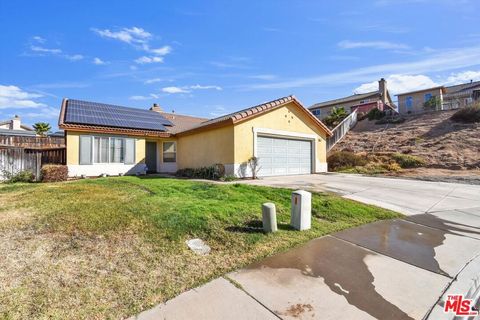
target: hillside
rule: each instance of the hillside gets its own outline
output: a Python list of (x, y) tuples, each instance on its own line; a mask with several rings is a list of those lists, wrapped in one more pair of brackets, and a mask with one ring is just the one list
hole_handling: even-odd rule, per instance
[(353, 130), (339, 143), (335, 146), (331, 152), (346, 150), (355, 152), (380, 153), (401, 153), (414, 155), (424, 159), (428, 168), (459, 170), (473, 169), (472, 173), (480, 170), (480, 124), (462, 124), (453, 122), (449, 119), (455, 111), (444, 111), (422, 115), (409, 116), (404, 123), (399, 124), (377, 125), (372, 121), (364, 120), (359, 122)]

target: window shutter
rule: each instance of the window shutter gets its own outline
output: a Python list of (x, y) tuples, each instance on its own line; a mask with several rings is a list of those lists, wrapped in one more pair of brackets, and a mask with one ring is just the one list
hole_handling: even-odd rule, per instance
[(82, 135), (80, 136), (79, 157), (79, 162), (81, 165), (85, 165), (92, 164), (92, 137), (90, 136)]
[(125, 156), (124, 158), (125, 164), (134, 164), (135, 162), (135, 139), (132, 139), (128, 138), (126, 139), (125, 140)]

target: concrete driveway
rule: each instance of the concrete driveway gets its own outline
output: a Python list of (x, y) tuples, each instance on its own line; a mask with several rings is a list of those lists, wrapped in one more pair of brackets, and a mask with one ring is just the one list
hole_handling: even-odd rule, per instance
[(468, 298), (477, 299), (480, 294), (480, 198), (480, 186), (395, 179), (364, 177), (355, 175), (326, 174), (318, 175), (275, 177), (242, 183), (318, 191), (329, 191), (339, 193), (344, 197), (398, 211), (407, 214), (407, 218), (376, 222), (313, 240), (304, 245), (268, 258), (209, 283), (199, 288), (191, 290), (168, 302), (139, 315), (139, 319), (337, 319), (453, 319), (453, 314), (444, 314), (443, 307), (447, 294), (463, 294)]

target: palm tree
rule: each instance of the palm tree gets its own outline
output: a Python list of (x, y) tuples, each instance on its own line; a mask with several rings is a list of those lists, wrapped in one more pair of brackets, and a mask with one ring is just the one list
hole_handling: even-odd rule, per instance
[(338, 121), (340, 122), (347, 116), (347, 112), (345, 111), (344, 107), (333, 107), (330, 115)]
[(37, 134), (41, 136), (45, 136), (51, 129), (51, 127), (49, 123), (42, 122), (38, 122), (33, 125), (33, 127)]
[(345, 111), (344, 107), (333, 107), (329, 115), (323, 120), (329, 127), (333, 128), (339, 124), (344, 119), (348, 116), (347, 112)]

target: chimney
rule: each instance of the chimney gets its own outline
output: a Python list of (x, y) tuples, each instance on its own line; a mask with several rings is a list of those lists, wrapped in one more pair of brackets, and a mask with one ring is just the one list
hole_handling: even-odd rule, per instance
[(381, 100), (383, 104), (387, 104), (387, 81), (383, 78), (381, 78), (379, 82), (379, 92), (381, 95)]
[(163, 110), (161, 106), (159, 104), (155, 103), (154, 103), (152, 107), (148, 110), (159, 112), (163, 112)]
[(19, 116), (18, 115), (14, 115), (16, 116), (11, 120), (10, 130), (21, 130), (21, 120)]

